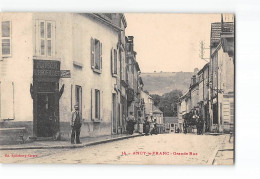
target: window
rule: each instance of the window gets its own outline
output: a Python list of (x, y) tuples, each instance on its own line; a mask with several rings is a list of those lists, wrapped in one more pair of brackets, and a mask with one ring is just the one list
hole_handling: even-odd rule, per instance
[(36, 39), (35, 43), (36, 43), (35, 47), (35, 51), (36, 55), (50, 57), (55, 55), (55, 43), (54, 45), (55, 39), (55, 23), (56, 22), (52, 21), (36, 20)]
[(95, 117), (96, 119), (100, 119), (100, 91), (99, 90), (95, 90)]
[(102, 44), (99, 40), (91, 38), (91, 65), (92, 69), (96, 72), (101, 72), (102, 68)]
[(2, 56), (7, 56), (11, 55), (11, 22), (9, 21), (3, 21), (1, 25), (2, 37)]
[(91, 89), (91, 120), (94, 122), (101, 122), (103, 117), (103, 110), (102, 112), (103, 106), (103, 91), (102, 91), (98, 89)]
[(117, 50), (112, 48), (111, 53), (111, 69), (112, 75), (117, 75)]

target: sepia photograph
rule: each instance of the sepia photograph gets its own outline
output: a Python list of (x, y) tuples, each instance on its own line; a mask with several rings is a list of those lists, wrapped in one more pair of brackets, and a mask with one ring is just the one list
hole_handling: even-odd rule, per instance
[(1, 25), (0, 32), (1, 37), (0, 58), (0, 163), (21, 164), (82, 164), (173, 165), (235, 165), (235, 37), (236, 17), (234, 13), (109, 13), (38, 12), (0, 12)]

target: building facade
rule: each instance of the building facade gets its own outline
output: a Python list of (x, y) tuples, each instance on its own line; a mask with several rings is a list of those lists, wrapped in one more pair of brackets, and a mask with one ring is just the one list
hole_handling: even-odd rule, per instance
[[(1, 35), (2, 41), (0, 65), (0, 107), (1, 127), (17, 127), (21, 126), (26, 127), (27, 136), (38, 138), (54, 137), (68, 139), (70, 136), (70, 127), (71, 113), (74, 109), (74, 105), (78, 104), (83, 120), (81, 132), (82, 137), (90, 136), (109, 135), (124, 132), (128, 109), (127, 81), (129, 82), (127, 67), (127, 57), (125, 35), (126, 21), (123, 14), (52, 13), (1, 13)], [(137, 76), (133, 75), (132, 82), (138, 81)]]
[(211, 26), (210, 51), (210, 61), (191, 78), (191, 84), (188, 92), (181, 97), (178, 105), (179, 121), (192, 118), (190, 117), (195, 114), (199, 116), (203, 119), (204, 123), (203, 131), (206, 132), (220, 133), (225, 132), (233, 132), (234, 118), (234, 92), (235, 68), (234, 64), (235, 60), (234, 51), (235, 44), (234, 43), (234, 22), (223, 22), (223, 17), (221, 22), (212, 23)]

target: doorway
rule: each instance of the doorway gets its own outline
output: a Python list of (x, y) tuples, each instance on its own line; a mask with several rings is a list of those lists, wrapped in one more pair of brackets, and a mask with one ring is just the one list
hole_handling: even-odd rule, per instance
[(218, 124), (218, 106), (216, 102), (214, 105), (213, 103), (213, 124)]
[(59, 83), (51, 82), (34, 82), (34, 89), (36, 92), (33, 98), (33, 106), (34, 116), (33, 125), (34, 135), (37, 137), (54, 137), (59, 131), (59, 94), (57, 90), (59, 85)]
[(82, 87), (77, 85), (76, 84), (75, 91), (76, 103), (79, 107), (79, 111), (82, 116)]
[(53, 93), (38, 93), (37, 96), (37, 137), (52, 137), (54, 134), (56, 130), (58, 123), (57, 125), (58, 119), (57, 121), (58, 116), (56, 115), (55, 108), (55, 94)]
[(112, 103), (113, 107), (112, 110), (113, 108), (112, 115), (112, 134), (116, 134), (117, 132), (117, 115), (116, 111), (117, 111), (116, 99), (116, 95), (114, 92), (112, 95)]

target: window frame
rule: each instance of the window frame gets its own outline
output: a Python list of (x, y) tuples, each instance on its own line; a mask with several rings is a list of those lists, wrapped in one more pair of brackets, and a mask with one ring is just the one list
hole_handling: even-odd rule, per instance
[[(91, 67), (94, 73), (95, 72), (101, 74), (102, 72), (102, 60), (103, 46), (101, 41), (95, 38), (92, 38), (91, 36), (91, 46), (90, 44), (91, 52), (90, 56), (91, 62)], [(98, 55), (99, 57), (99, 68), (96, 68), (96, 56)], [(96, 54), (96, 41), (97, 41), (99, 45), (97, 46), (99, 49), (99, 53), (100, 54)]]
[[(12, 56), (12, 21), (10, 20), (5, 20), (1, 21), (1, 53), (3, 58), (10, 57)], [(3, 37), (2, 34), (3, 34), (2, 32), (3, 22), (9, 22), (9, 37)], [(3, 54), (3, 40), (9, 40), (9, 47), (10, 53), (8, 54)]]
[(101, 94), (100, 90), (96, 89), (95, 90), (95, 118), (96, 120), (100, 120), (101, 118), (100, 113), (101, 107), (100, 102), (101, 102), (100, 98), (101, 96), (100, 92)]
[(111, 50), (111, 71), (112, 77), (117, 77), (118, 75), (118, 50), (113, 48)]
[[(35, 55), (40, 57), (44, 57), (51, 58), (55, 57), (56, 51), (55, 45), (56, 37), (56, 22), (52, 20), (46, 20), (36, 19), (35, 22)], [(44, 23), (43, 29), (44, 31), (43, 37), (41, 33), (42, 28), (41, 27), (41, 23)], [(51, 33), (50, 34), (50, 38), (48, 35), (48, 24), (50, 24), (50, 29)], [(42, 51), (42, 41), (44, 44), (44, 48)], [(50, 46), (50, 52), (49, 49), (49, 44)], [(50, 45), (49, 43), (50, 40)]]

